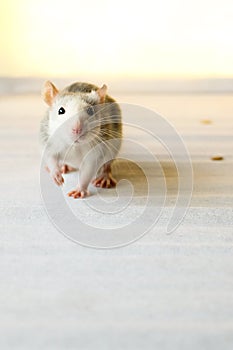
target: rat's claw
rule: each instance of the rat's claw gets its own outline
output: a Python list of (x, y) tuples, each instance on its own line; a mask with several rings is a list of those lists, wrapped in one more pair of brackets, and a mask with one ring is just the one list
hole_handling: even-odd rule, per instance
[(75, 199), (79, 198), (83, 198), (89, 195), (88, 191), (84, 190), (80, 191), (81, 190), (72, 190), (74, 191), (70, 191), (68, 194), (69, 197), (73, 197)]

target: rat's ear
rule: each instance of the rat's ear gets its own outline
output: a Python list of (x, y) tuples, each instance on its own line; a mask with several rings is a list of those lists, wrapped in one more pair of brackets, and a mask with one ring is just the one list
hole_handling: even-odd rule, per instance
[(100, 99), (100, 103), (104, 103), (105, 101), (106, 94), (107, 90), (107, 86), (104, 84), (102, 87), (97, 90), (97, 93)]
[(42, 97), (45, 102), (50, 106), (52, 105), (54, 99), (58, 93), (59, 92), (57, 88), (56, 88), (54, 84), (49, 81), (46, 81), (42, 89)]

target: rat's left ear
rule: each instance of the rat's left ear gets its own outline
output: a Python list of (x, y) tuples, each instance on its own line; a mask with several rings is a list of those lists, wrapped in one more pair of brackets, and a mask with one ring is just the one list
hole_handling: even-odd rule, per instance
[(59, 91), (58, 90), (52, 82), (48, 81), (47, 80), (42, 89), (42, 97), (45, 102), (50, 106), (52, 106), (53, 101), (56, 96), (57, 95)]
[(106, 94), (107, 90), (107, 86), (104, 84), (103, 86), (96, 91), (100, 99), (100, 103), (104, 103), (105, 101)]

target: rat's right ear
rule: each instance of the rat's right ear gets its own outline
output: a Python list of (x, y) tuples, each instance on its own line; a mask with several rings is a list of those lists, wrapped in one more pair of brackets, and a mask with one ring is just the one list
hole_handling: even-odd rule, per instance
[(45, 102), (50, 106), (52, 106), (53, 101), (56, 96), (57, 95), (59, 91), (58, 90), (52, 82), (48, 81), (46, 81), (43, 87), (42, 92), (42, 97)]

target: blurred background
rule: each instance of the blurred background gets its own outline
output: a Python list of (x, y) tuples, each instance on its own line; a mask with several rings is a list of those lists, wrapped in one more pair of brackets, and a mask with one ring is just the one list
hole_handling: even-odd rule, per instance
[[(233, 233), (233, 0), (145, 0), (141, 1), (117, 0), (0, 0), (0, 7), (0, 206), (1, 258), (0, 279), (1, 283), (0, 302), (0, 350), (101, 350), (105, 349), (150, 350), (158, 349), (169, 350), (233, 350), (233, 262), (232, 257)], [(176, 138), (166, 134), (167, 145), (159, 140), (166, 130), (158, 127), (156, 117), (146, 121), (143, 114), (127, 127), (127, 115), (123, 113), (124, 128), (123, 157), (133, 154), (124, 145), (124, 140), (136, 140), (155, 156), (156, 164), (151, 164), (148, 157), (135, 152), (135, 158), (142, 167), (121, 163), (114, 176), (131, 182), (134, 199), (130, 198), (131, 190), (124, 191), (124, 182), (119, 183), (123, 211), (116, 209), (116, 195), (100, 194), (102, 202), (115, 207), (111, 227), (138, 218), (137, 213), (147, 213), (142, 204), (152, 205), (144, 190), (146, 182), (141, 170), (146, 168), (155, 185), (154, 209), (158, 213), (164, 182), (166, 186), (166, 200), (160, 219), (145, 236), (133, 244), (121, 249), (106, 250), (88, 249), (75, 244), (57, 231), (48, 218), (42, 200), (39, 180), (41, 160), (38, 143), (39, 126), (47, 107), (40, 97), (42, 82), (50, 79), (60, 88), (74, 81), (88, 81), (98, 85), (106, 83), (110, 94), (120, 103), (139, 105), (157, 112), (173, 125), (187, 148), (192, 162), (194, 187), (189, 209), (183, 222), (172, 235), (165, 234), (181, 181), (187, 182), (177, 170), (167, 146), (174, 154)], [(92, 211), (100, 197), (94, 195), (90, 206), (76, 202), (79, 207), (88, 215), (94, 224), (99, 211)], [(185, 157), (179, 153), (179, 162), (186, 168)], [(151, 137), (156, 125), (158, 132), (152, 143)], [(58, 209), (57, 215), (67, 219)]]
[[(144, 84), (140, 89), (189, 90), (232, 90), (233, 66), (233, 47), (232, 43), (233, 23), (233, 0), (198, 0), (194, 1), (186, 0), (145, 0), (141, 2), (126, 0), (115, 1), (111, 0), (88, 1), (72, 0), (61, 1), (57, 0), (3, 0), (0, 4), (0, 47), (1, 53), (0, 76), (5, 78), (70, 78), (74, 80), (87, 80), (95, 82), (119, 82), (121, 87), (138, 89), (136, 82)], [(1, 79), (1, 90), (8, 87), (9, 80)], [(27, 89), (25, 83), (21, 88)], [(34, 86), (30, 79), (31, 89)]]

